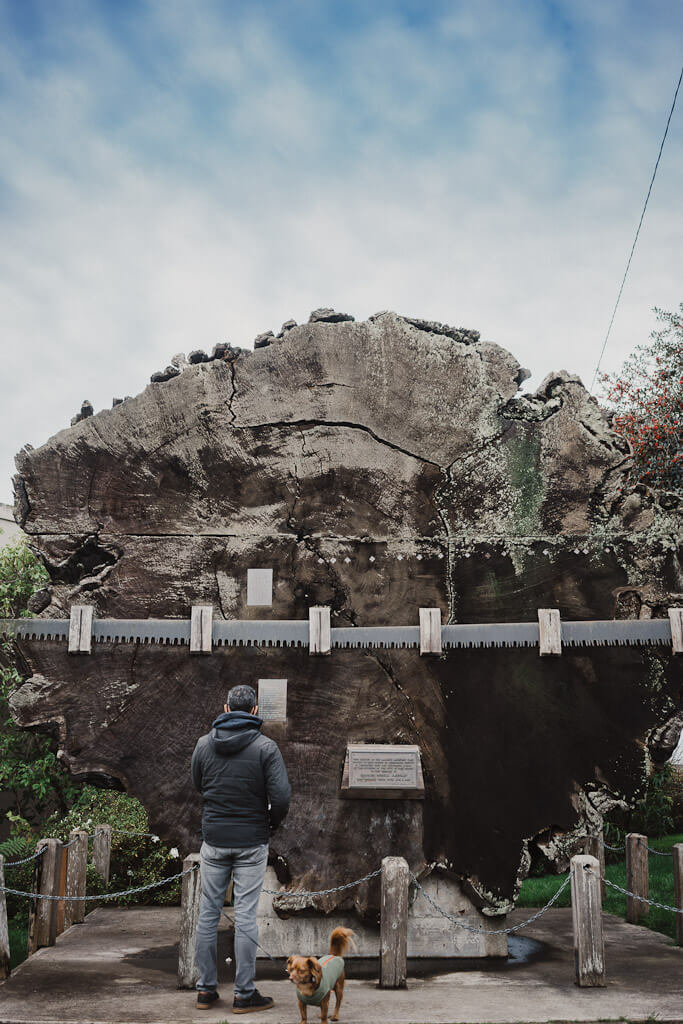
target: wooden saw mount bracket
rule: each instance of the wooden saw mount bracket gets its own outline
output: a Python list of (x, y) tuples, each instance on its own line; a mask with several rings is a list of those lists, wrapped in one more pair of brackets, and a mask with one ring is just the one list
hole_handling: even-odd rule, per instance
[[(180, 358), (135, 395), (59, 431), (38, 449), (27, 446), (16, 455), (15, 516), (47, 570), (50, 583), (30, 600), (30, 618), (0, 624), (17, 649), (25, 682), (11, 695), (11, 714), (24, 726), (52, 730), (61, 760), (76, 777), (124, 788), (144, 802), (152, 829), (185, 853), (198, 849), (201, 808), (189, 772), (192, 749), (222, 709), (231, 685), (253, 684), (267, 713), (262, 730), (280, 745), (293, 787), (293, 806), (270, 844), (279, 877), (293, 887), (322, 891), (367, 874), (386, 856), (404, 857), (417, 875), (436, 864), (460, 880), (474, 903), (496, 913), (509, 909), (534, 844), (560, 863), (610, 805), (640, 798), (647, 760), (665, 760), (678, 740), (683, 701), (680, 497), (630, 483), (630, 452), (579, 378), (564, 370), (550, 372), (533, 394), (520, 390), (528, 373), (508, 351), (471, 330), (385, 312), (363, 320), (322, 308), (305, 323), (261, 335), (252, 351), (225, 344)], [(378, 884), (326, 896), (319, 906), (376, 914), (381, 899)], [(360, 747), (360, 767), (343, 776), (347, 753)], [(415, 779), (405, 757), (408, 746), (419, 751)]]

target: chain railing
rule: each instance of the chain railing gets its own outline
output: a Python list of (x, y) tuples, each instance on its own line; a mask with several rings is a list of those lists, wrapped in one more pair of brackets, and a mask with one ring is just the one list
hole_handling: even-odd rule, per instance
[(128, 835), (138, 837), (146, 837), (151, 838), (153, 842), (160, 842), (160, 836), (154, 833), (148, 832), (140, 832), (121, 829), (110, 826), (113, 833)]
[(411, 870), (410, 876), (413, 883), (420, 893), (435, 910), (458, 927), (467, 931), (488, 935), (511, 934), (525, 927), (542, 916), (546, 911), (552, 907), (571, 880), (571, 870), (547, 904), (531, 917), (522, 922), (507, 928), (499, 929), (482, 928), (465, 924), (438, 904), (423, 887)]
[[(673, 856), (672, 852), (660, 851), (650, 847), (649, 845), (638, 839), (638, 843), (646, 849), (648, 853), (658, 856), (667, 857), (671, 857)], [(617, 852), (621, 853), (625, 852), (625, 846), (616, 847), (608, 844), (602, 838), (598, 838), (604, 848), (613, 852)]]
[[(160, 838), (157, 834), (149, 832), (139, 832), (121, 829), (110, 826), (112, 832), (117, 834), (151, 838), (153, 842), (159, 842)], [(4, 863), (4, 868), (16, 867), (22, 865), (38, 858), (45, 852), (45, 847), (43, 847), (27, 857), (14, 861), (8, 861)], [(80, 836), (77, 836), (67, 842), (62, 842), (62, 849), (67, 849), (79, 840)], [(88, 841), (102, 834), (104, 830), (100, 829), (96, 829), (93, 833), (88, 833), (87, 836)]]
[(626, 896), (646, 904), (681, 915), (683, 915), (683, 908), (678, 908), (663, 904), (632, 892), (624, 888), (604, 877), (593, 872), (589, 865), (585, 865), (584, 870), (588, 873), (599, 878), (599, 880), (614, 889)]
[(604, 848), (613, 852), (618, 852), (620, 853), (625, 851), (625, 847), (623, 846), (618, 847), (609, 845), (602, 837), (598, 837), (601, 844)]
[(653, 854), (657, 856), (668, 857), (672, 857), (674, 853), (665, 851), (659, 851), (649, 847), (647, 843), (643, 842), (643, 840), (639, 840), (639, 845), (643, 846), (647, 852)]
[(29, 892), (18, 890), (5, 886), (0, 886), (0, 892), (32, 899), (39, 899), (57, 902), (75, 902), (109, 900), (130, 896), (155, 888), (159, 887), (183, 877), (197, 870), (197, 865), (158, 881), (141, 886), (114, 893), (109, 893), (77, 896), (57, 895)]
[(369, 873), (354, 881), (335, 887), (324, 890), (316, 891), (296, 890), (298, 891), (280, 890), (273, 890), (263, 889), (264, 894), (275, 896), (284, 896), (298, 898), (309, 898), (326, 896), (352, 888), (380, 875), (382, 869), (380, 868)]
[(3, 866), (5, 868), (18, 866), (35, 860), (42, 856), (46, 852), (46, 847), (42, 847), (34, 852), (34, 853), (22, 859), (15, 861), (5, 862)]

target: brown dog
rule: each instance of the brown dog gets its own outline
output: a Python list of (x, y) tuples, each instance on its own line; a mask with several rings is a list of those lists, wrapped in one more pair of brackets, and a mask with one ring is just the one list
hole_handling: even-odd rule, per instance
[(330, 937), (330, 950), (328, 955), (321, 958), (301, 956), (289, 956), (286, 967), (290, 980), (296, 985), (301, 1021), (306, 1024), (308, 1005), (320, 1006), (322, 1024), (327, 1024), (331, 990), (334, 990), (336, 1001), (332, 1021), (338, 1021), (345, 980), (343, 954), (349, 945), (356, 949), (352, 929), (340, 927), (334, 929)]

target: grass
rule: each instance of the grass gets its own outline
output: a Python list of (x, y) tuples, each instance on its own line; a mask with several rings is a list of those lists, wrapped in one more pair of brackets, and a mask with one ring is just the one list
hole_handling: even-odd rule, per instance
[[(674, 906), (674, 891), (672, 859), (649, 855), (649, 898), (663, 904)], [(550, 875), (537, 878), (528, 878), (523, 882), (517, 907), (540, 907), (547, 903), (565, 876)], [(648, 916), (640, 920), (642, 925), (675, 939), (675, 916), (672, 912), (650, 907)], [(626, 919), (626, 897), (607, 886), (603, 906), (604, 911)], [(621, 860), (617, 863), (607, 865), (604, 873), (607, 880), (626, 888), (625, 861)], [(675, 843), (683, 843), (683, 833), (648, 840), (649, 848), (669, 853)], [(569, 885), (554, 906), (567, 907), (571, 905)]]
[(24, 914), (21, 918), (11, 919), (8, 923), (10, 950), (10, 968), (13, 969), (26, 959), (27, 951), (28, 928), (26, 917)]

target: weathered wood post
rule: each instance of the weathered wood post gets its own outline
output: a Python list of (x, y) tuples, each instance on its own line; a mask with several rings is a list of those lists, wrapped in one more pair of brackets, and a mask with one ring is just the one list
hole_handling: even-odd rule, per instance
[(331, 651), (331, 609), (326, 606), (309, 607), (309, 655), (329, 655)]
[(109, 882), (112, 827), (107, 824), (96, 825), (93, 841), (92, 862), (95, 869), (102, 877), (107, 886)]
[[(67, 862), (65, 886), (65, 895), (71, 897), (84, 897), (86, 892), (86, 881), (88, 850), (88, 833), (84, 829), (73, 830), (69, 835), (69, 839), (72, 843), (67, 850)], [(75, 923), (81, 923), (85, 916), (85, 900), (79, 899), (78, 901), (70, 900), (65, 903), (64, 928), (68, 928)]]
[(400, 857), (384, 857), (381, 867), (380, 979), (380, 988), (405, 988), (407, 975), (407, 937), (409, 890), (409, 866), (405, 859)]
[[(626, 888), (635, 895), (647, 899), (649, 895), (649, 869), (647, 845), (647, 836), (636, 833), (629, 833), (626, 837), (625, 850), (626, 872)], [(626, 917), (628, 922), (637, 924), (640, 918), (649, 914), (649, 904), (627, 895)]]
[(212, 654), (212, 627), (213, 605), (198, 605), (191, 608), (191, 620), (190, 653)]
[(595, 858), (599, 861), (601, 882), (600, 883), (601, 896), (604, 902), (606, 888), (605, 879), (605, 858), (604, 835), (602, 824), (595, 835), (587, 835), (586, 841), (584, 845), (584, 853)]
[(70, 623), (68, 645), (68, 653), (73, 654), (91, 654), (92, 648), (92, 633), (94, 606), (90, 605), (72, 605), (70, 615)]
[(59, 935), (65, 930), (65, 910), (66, 904), (63, 898), (66, 893), (66, 881), (68, 850), (63, 843), (61, 851), (60, 876), (58, 895), (62, 897), (57, 904), (57, 935)]
[(539, 635), (539, 656), (557, 656), (562, 654), (562, 630), (560, 613), (559, 609), (538, 609)]
[(419, 608), (420, 645), (420, 655), (442, 655), (442, 633), (441, 608)]
[[(201, 893), (200, 853), (191, 853), (183, 860), (183, 871), (187, 871), (182, 880), (181, 913), (178, 964), (178, 988), (194, 988), (198, 975), (195, 960), (195, 936), (199, 913)], [(196, 866), (196, 871), (191, 869)]]
[[(10, 972), (10, 953), (8, 923), (5, 892), (3, 890), (0, 894), (0, 979), (8, 978)], [(0, 853), (0, 887), (4, 887), (4, 858)]]
[(594, 857), (586, 855), (576, 855), (571, 860), (571, 888), (572, 914), (575, 960), (576, 982), (580, 987), (605, 987), (606, 983), (601, 899), (599, 875), (599, 861)]
[[(58, 900), (37, 898), (30, 901), (27, 950), (29, 956), (39, 948), (54, 945), (57, 934)], [(62, 844), (60, 840), (52, 838), (39, 840), (36, 851), (44, 847), (45, 851), (35, 862), (32, 890), (46, 896), (59, 896), (62, 860)]]
[(683, 843), (674, 844), (672, 852), (673, 856), (674, 892), (674, 905), (681, 912), (675, 915), (676, 921), (676, 940), (679, 945), (683, 946)]

